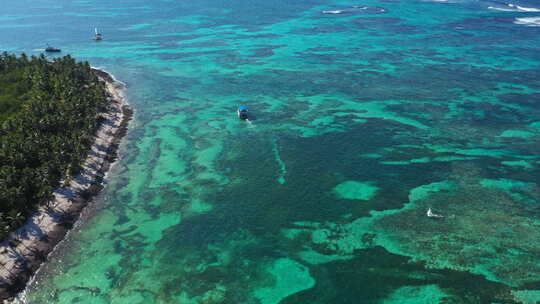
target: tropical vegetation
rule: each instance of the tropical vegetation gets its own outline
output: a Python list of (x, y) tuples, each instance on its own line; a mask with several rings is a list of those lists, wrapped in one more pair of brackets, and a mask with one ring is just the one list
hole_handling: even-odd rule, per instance
[(12, 55), (4, 52), (0, 56), (0, 239), (4, 239), (8, 232), (20, 226), (37, 207), (51, 201), (53, 191), (79, 172), (100, 122), (100, 114), (106, 110), (107, 104), (106, 92), (103, 84), (94, 73), (87, 62), (78, 62), (71, 57), (67, 56), (50, 61), (43, 56)]

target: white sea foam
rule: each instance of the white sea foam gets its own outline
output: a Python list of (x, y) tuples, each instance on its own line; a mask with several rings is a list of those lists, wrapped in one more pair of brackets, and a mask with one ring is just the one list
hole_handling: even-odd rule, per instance
[(126, 83), (119, 80), (115, 78), (115, 76), (104, 68), (102, 67), (100, 67), (92, 66), (92, 68), (102, 71), (110, 75), (114, 82), (118, 82), (119, 83), (125, 87), (127, 87), (127, 85)]
[(540, 27), (540, 17), (527, 17), (525, 18), (516, 18), (514, 22), (516, 24), (531, 26)]
[(425, 0), (422, 2), (430, 2), (437, 3), (452, 4), (461, 3), (464, 1), (460, 0)]
[(517, 10), (508, 8), (497, 7), (489, 6), (488, 9), (500, 11), (510, 12), (514, 12)]
[(489, 6), (488, 9), (490, 9), (499, 11), (514, 12), (540, 12), (540, 10), (539, 8), (529, 7), (525, 7), (517, 5), (510, 3), (506, 4), (506, 7), (499, 7)]
[(446, 4), (452, 4), (457, 3), (460, 1), (450, 0), (420, 0), (423, 2), (437, 3)]
[(538, 8), (530, 8), (518, 6), (517, 5), (515, 6), (519, 11), (528, 12), (540, 12), (540, 9)]

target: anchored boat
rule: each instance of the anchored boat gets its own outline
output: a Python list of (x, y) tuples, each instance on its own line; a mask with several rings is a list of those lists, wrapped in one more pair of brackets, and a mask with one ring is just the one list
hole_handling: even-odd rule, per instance
[(324, 14), (341, 14), (345, 12), (342, 10), (325, 10), (321, 12)]
[(56, 48), (51, 46), (47, 44), (47, 47), (45, 48), (45, 52), (61, 52), (61, 49)]
[(431, 208), (430, 207), (427, 211), (427, 213), (426, 213), (428, 217), (435, 218), (442, 218), (443, 216), (439, 214), (436, 214), (432, 212)]
[(243, 119), (244, 120), (248, 118), (248, 108), (245, 106), (239, 106), (237, 112), (239, 119)]
[(92, 39), (96, 41), (99, 41), (103, 39), (103, 37), (101, 33), (99, 32), (97, 28), (95, 28), (95, 34), (93, 38)]

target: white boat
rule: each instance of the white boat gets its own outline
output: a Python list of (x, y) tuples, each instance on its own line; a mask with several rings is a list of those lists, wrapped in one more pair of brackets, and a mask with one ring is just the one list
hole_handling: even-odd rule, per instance
[(95, 34), (93, 38), (93, 40), (94, 40), (98, 41), (103, 39), (102, 34), (97, 30), (99, 29), (95, 28)]
[(432, 212), (431, 208), (430, 207), (427, 211), (427, 216), (429, 217), (438, 218), (442, 218), (443, 216), (439, 214), (436, 214)]
[(325, 10), (321, 12), (324, 14), (341, 14), (345, 12), (342, 10)]

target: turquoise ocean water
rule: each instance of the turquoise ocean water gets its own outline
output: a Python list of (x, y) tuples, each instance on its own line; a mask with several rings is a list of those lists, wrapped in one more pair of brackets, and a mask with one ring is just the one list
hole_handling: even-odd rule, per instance
[[(120, 159), (108, 176), (107, 186), (84, 213), (81, 220), (21, 296), (22, 303), (246, 303), (273, 304), (312, 303), (535, 303), (540, 300), (540, 81), (540, 1), (441, 0), (437, 1), (251, 0), (198, 1), (134, 0), (3, 0), (0, 12), (0, 50), (38, 55), (47, 43), (62, 48), (63, 52), (107, 70), (129, 85), (127, 94), (136, 114), (121, 148)], [(235, 111), (238, 105), (250, 106), (250, 121), (238, 120)], [(102, 42), (90, 40), (97, 26), (106, 38)], [(428, 207), (445, 218), (427, 218)], [(341, 14), (323, 14), (337, 9)]]

